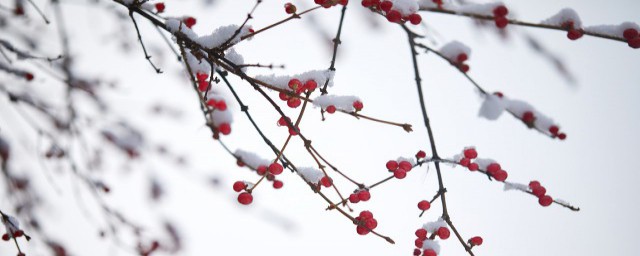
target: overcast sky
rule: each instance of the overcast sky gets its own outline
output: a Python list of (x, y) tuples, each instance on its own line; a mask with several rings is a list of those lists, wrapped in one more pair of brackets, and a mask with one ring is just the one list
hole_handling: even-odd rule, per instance
[[(544, 208), (538, 205), (537, 199), (519, 192), (503, 191), (502, 185), (463, 169), (442, 166), (450, 215), (463, 237), (482, 236), (485, 244), (474, 249), (477, 255), (637, 255), (636, 232), (640, 227), (639, 216), (637, 155), (640, 142), (640, 109), (636, 99), (640, 94), (640, 50), (633, 50), (624, 43), (590, 37), (570, 42), (563, 32), (510, 26), (506, 40), (489, 30), (477, 27), (468, 18), (423, 12), (423, 22), (439, 45), (455, 39), (471, 47), (469, 75), (489, 91), (502, 91), (508, 96), (527, 101), (559, 123), (568, 136), (566, 141), (553, 140), (526, 128), (521, 122), (505, 115), (495, 122), (477, 117), (481, 99), (471, 84), (452, 67), (433, 55), (419, 55), (423, 87), (440, 155), (451, 158), (466, 146), (476, 146), (480, 156), (496, 159), (509, 174), (509, 181), (524, 183), (539, 179), (550, 194), (582, 208), (577, 213), (555, 205)], [(325, 211), (327, 205), (293, 174), (283, 173), (284, 188), (276, 191), (267, 186), (256, 188), (252, 206), (239, 206), (230, 185), (237, 180), (256, 180), (255, 174), (235, 166), (235, 161), (213, 140), (204, 124), (194, 95), (179, 73), (183, 72), (152, 26), (139, 18), (143, 37), (165, 73), (157, 76), (144, 60), (131, 24), (124, 29), (112, 25), (112, 16), (90, 6), (75, 3), (66, 5), (67, 24), (72, 27), (72, 47), (78, 56), (76, 69), (118, 81), (117, 89), (104, 92), (115, 113), (104, 117), (104, 122), (125, 118), (144, 131), (149, 144), (168, 143), (176, 153), (188, 155), (189, 167), (182, 167), (153, 155), (131, 162), (112, 152), (104, 178), (114, 189), (107, 202), (157, 232), (157, 220), (174, 219), (186, 245), (181, 255), (409, 255), (413, 250), (414, 231), (428, 221), (435, 221), (441, 212), (439, 200), (421, 219), (415, 203), (433, 196), (438, 187), (434, 169), (425, 166), (411, 171), (406, 179), (389, 182), (371, 191), (372, 200), (352, 206), (355, 211), (372, 210), (379, 224), (376, 230), (395, 239), (395, 246), (371, 235), (358, 236), (354, 225), (338, 213)], [(322, 122), (318, 109), (306, 113), (300, 129), (333, 164), (361, 182), (371, 184), (387, 176), (384, 163), (400, 156), (410, 157), (421, 148), (430, 155), (426, 131), (423, 127), (405, 32), (361, 7), (359, 1), (351, 1), (347, 12), (332, 94), (360, 96), (364, 103), (363, 114), (413, 125), (414, 131), (408, 134), (400, 129), (336, 114)], [(330, 45), (305, 17), (270, 30), (236, 47), (247, 63), (285, 64), (286, 70), (250, 70), (248, 74), (294, 74), (328, 67), (331, 56)], [(41, 216), (47, 231), (59, 234), (75, 255), (128, 255), (109, 240), (97, 239), (100, 217), (90, 197), (81, 197), (92, 217), (86, 218), (74, 198), (69, 175), (62, 171), (57, 182), (63, 193), (50, 193), (51, 202)], [(639, 22), (640, 1), (505, 1), (512, 14), (520, 20), (538, 22), (569, 6), (579, 12), (584, 25), (617, 24), (626, 21)], [(168, 15), (191, 15), (199, 19), (194, 31), (204, 35), (218, 26), (240, 23), (255, 1), (219, 1), (208, 7), (197, 1), (168, 1)], [(232, 82), (258, 122), (277, 146), (285, 142), (287, 130), (276, 126), (277, 113), (247, 84), (232, 78)], [(240, 148), (258, 153), (265, 158), (274, 158), (227, 92), (234, 116), (233, 133), (223, 140), (233, 149)], [(522, 39), (524, 34), (538, 38), (547, 49), (563, 60), (576, 79), (575, 85), (563, 78), (548, 60), (532, 51)], [(281, 1), (266, 0), (255, 13), (252, 25), (259, 29), (285, 16)], [(339, 18), (339, 7), (317, 11), (312, 14), (321, 31), (334, 36)], [(147, 202), (147, 178), (153, 175), (166, 185), (168, 196), (158, 206)], [(286, 153), (299, 167), (313, 165), (300, 140), (293, 140)], [(159, 102), (183, 111), (180, 120), (149, 115), (149, 105)], [(441, 243), (441, 255), (464, 255), (464, 249), (453, 237)], [(0, 243), (0, 254), (12, 255), (15, 250), (9, 243)], [(336, 181), (345, 194), (353, 189), (345, 180)], [(221, 188), (211, 187), (206, 177), (220, 178)], [(129, 52), (121, 51), (119, 37), (131, 43)], [(312, 6), (312, 1), (294, 1), (300, 10)], [(42, 191), (54, 191), (41, 174)], [(126, 13), (121, 7), (105, 1), (119, 12)], [(52, 41), (51, 52), (59, 46)], [(9, 134), (20, 134), (17, 127)], [(8, 207), (2, 199), (0, 207)]]

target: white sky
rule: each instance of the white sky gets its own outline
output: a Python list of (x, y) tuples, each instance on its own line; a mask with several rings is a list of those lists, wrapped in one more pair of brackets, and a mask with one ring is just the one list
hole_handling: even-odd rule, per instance
[[(525, 183), (535, 178), (544, 184), (549, 194), (579, 206), (582, 210), (576, 213), (555, 205), (540, 208), (535, 198), (519, 192), (503, 192), (501, 185), (463, 169), (443, 166), (450, 216), (465, 238), (481, 235), (485, 244), (474, 249), (477, 255), (636, 255), (638, 251), (634, 237), (640, 228), (636, 181), (640, 178), (635, 161), (640, 141), (640, 109), (635, 101), (640, 94), (638, 66), (640, 53), (619, 42), (589, 37), (570, 42), (562, 32), (510, 26), (515, 35), (505, 42), (487, 30), (480, 30), (467, 18), (425, 13), (422, 20), (437, 33), (439, 42), (458, 40), (472, 47), (469, 74), (490, 91), (499, 90), (512, 97), (525, 100), (556, 120), (568, 135), (567, 141), (551, 140), (527, 128), (509, 115), (493, 122), (476, 117), (481, 102), (471, 85), (455, 70), (435, 56), (419, 55), (426, 100), (440, 155), (450, 157), (466, 146), (476, 145), (480, 156), (496, 159), (509, 173), (509, 181)], [(105, 180), (114, 188), (107, 200), (132, 218), (157, 230), (156, 221), (166, 217), (175, 220), (187, 246), (180, 255), (254, 255), (258, 254), (301, 255), (411, 255), (415, 229), (440, 217), (439, 201), (420, 219), (415, 204), (420, 200), (432, 197), (437, 189), (435, 170), (414, 169), (405, 180), (389, 182), (371, 191), (372, 201), (355, 205), (355, 211), (372, 210), (379, 224), (376, 230), (395, 239), (395, 246), (371, 235), (360, 237), (351, 223), (336, 212), (325, 212), (326, 204), (291, 173), (280, 175), (286, 185), (278, 192), (265, 185), (254, 192), (254, 204), (248, 207), (237, 206), (231, 184), (236, 180), (255, 180), (255, 175), (236, 167), (203, 125), (194, 94), (179, 76), (180, 68), (151, 26), (138, 18), (144, 39), (157, 61), (159, 51), (166, 53), (160, 65), (166, 74), (155, 75), (144, 59), (131, 24), (121, 31), (112, 25), (112, 17), (81, 4), (68, 4), (68, 23), (78, 30), (72, 34), (72, 46), (79, 56), (77, 69), (119, 81), (117, 89), (106, 94), (115, 111), (145, 131), (149, 142), (170, 144), (176, 152), (189, 155), (189, 169), (151, 156), (125, 165), (123, 157), (110, 152)], [(364, 114), (394, 121), (412, 123), (415, 131), (408, 134), (399, 129), (335, 114), (322, 123), (318, 111), (306, 112), (301, 130), (333, 164), (368, 185), (387, 176), (383, 163), (399, 156), (412, 156), (419, 148), (429, 152), (428, 138), (422, 123), (406, 37), (400, 28), (375, 17), (381, 29), (373, 30), (368, 22), (372, 15), (353, 0), (348, 9), (332, 93), (359, 96), (364, 101)], [(285, 64), (288, 69), (274, 71), (279, 74), (294, 74), (313, 69), (327, 69), (331, 56), (329, 47), (304, 18), (269, 31), (236, 47), (247, 63)], [(94, 217), (87, 221), (75, 201), (69, 175), (61, 171), (56, 182), (63, 190), (62, 194), (50, 193), (52, 202), (41, 215), (46, 230), (59, 235), (76, 255), (128, 255), (108, 241), (99, 241), (95, 223), (101, 221), (89, 196), (82, 198)], [(574, 7), (586, 26), (638, 21), (639, 1), (506, 1), (509, 10), (521, 20), (538, 22), (565, 7)], [(191, 14), (199, 19), (194, 31), (203, 34), (218, 26), (241, 22), (255, 1), (218, 1), (215, 6), (204, 7), (194, 1), (168, 1), (168, 15)], [(279, 146), (286, 139), (287, 129), (276, 127), (277, 113), (247, 84), (233, 78), (232, 82), (265, 132)], [(230, 97), (227, 103), (235, 113), (232, 135), (224, 138), (230, 147), (251, 150), (267, 158), (273, 157)], [(577, 85), (569, 85), (546, 60), (532, 52), (516, 33), (530, 33), (564, 60), (577, 79)], [(285, 16), (281, 1), (266, 0), (255, 13), (254, 27), (261, 28)], [(153, 174), (167, 185), (168, 196), (159, 207), (146, 202), (147, 178)], [(181, 120), (149, 116), (149, 103), (161, 102), (185, 112)], [(329, 35), (334, 36), (340, 11), (336, 8), (316, 12), (314, 16)], [(313, 164), (298, 139), (285, 152), (299, 167)], [(441, 243), (443, 255), (464, 255), (464, 249), (453, 237)], [(215, 176), (222, 179), (222, 189), (211, 188), (203, 177)], [(118, 38), (126, 36), (132, 50), (123, 53), (119, 47)], [(0, 255), (12, 255), (15, 250), (9, 243), (0, 243)], [(53, 191), (42, 175), (36, 174), (44, 191)], [(337, 182), (345, 194), (353, 188), (341, 180)], [(312, 3), (294, 0), (300, 10)], [(272, 71), (258, 70), (248, 72), (253, 75)], [(118, 120), (114, 114), (100, 120)], [(19, 128), (7, 132), (21, 134)], [(3, 199), (0, 207), (8, 207)]]

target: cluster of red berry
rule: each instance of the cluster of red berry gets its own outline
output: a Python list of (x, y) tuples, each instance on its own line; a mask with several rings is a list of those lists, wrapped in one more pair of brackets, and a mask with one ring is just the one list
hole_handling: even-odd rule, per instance
[(403, 23), (407, 21), (414, 25), (420, 24), (422, 20), (421, 16), (417, 13), (413, 13), (407, 16), (403, 16), (401, 12), (393, 8), (393, 3), (390, 1), (370, 0), (362, 0), (361, 5), (367, 8), (371, 8), (377, 10), (383, 11), (389, 22), (396, 23)]
[(400, 161), (400, 162), (393, 160), (389, 160), (386, 164), (386, 168), (387, 168), (389, 172), (393, 172), (395, 178), (400, 179), (401, 179), (405, 178), (407, 174), (413, 167), (411, 163), (407, 161)]
[(349, 201), (354, 204), (359, 203), (357, 202), (364, 201), (362, 202), (368, 201), (371, 197), (371, 195), (369, 191), (365, 189), (361, 189), (363, 190), (358, 190), (350, 195), (349, 197)]
[(495, 25), (499, 28), (505, 28), (508, 24), (509, 20), (505, 17), (508, 15), (508, 9), (503, 5), (499, 5), (501, 6), (498, 6), (493, 9), (494, 19)]
[(356, 230), (359, 235), (365, 235), (369, 233), (374, 229), (376, 228), (378, 224), (376, 219), (374, 218), (372, 213), (370, 211), (364, 210), (366, 211), (361, 211), (358, 217), (355, 217), (355, 219), (354, 223), (357, 225)]
[[(264, 165), (260, 165), (256, 170), (257, 174), (261, 176), (265, 176), (266, 179), (273, 182), (272, 186), (276, 189), (279, 189), (283, 187), (284, 183), (281, 181), (274, 178), (285, 170), (282, 165), (276, 162), (269, 164), (268, 167)], [(238, 196), (237, 200), (240, 204), (247, 205), (252, 203), (253, 199), (251, 188), (247, 182), (243, 181), (236, 181), (233, 185), (233, 190), (237, 192), (241, 192)], [(241, 167), (246, 165), (240, 160), (236, 163)]]
[(531, 181), (528, 186), (531, 191), (532, 194), (536, 196), (539, 200), (538, 201), (540, 205), (546, 207), (552, 204), (553, 203), (553, 199), (550, 195), (546, 195), (546, 188), (541, 185), (540, 182), (536, 181)]
[(290, 135), (294, 136), (298, 135), (299, 128), (297, 125), (295, 129), (291, 126), (288, 124), (292, 122), (291, 121), (289, 117), (280, 117), (276, 124), (279, 126), (284, 126), (288, 127), (289, 133)]
[(627, 41), (628, 45), (632, 48), (636, 49), (640, 48), (640, 36), (637, 29), (631, 28), (624, 30), (623, 35), (623, 36)]
[(314, 0), (315, 3), (325, 8), (329, 8), (335, 6), (339, 4), (345, 6), (348, 4), (348, 0)]
[(6, 233), (2, 235), (2, 240), (7, 241), (8, 241), (12, 238), (18, 238), (23, 236), (24, 235), (24, 231), (19, 229), (14, 231), (13, 232), (12, 234)]
[[(463, 150), (463, 157), (459, 161), (459, 165), (466, 167), (471, 171), (476, 171), (480, 169), (478, 163), (471, 161), (477, 158), (478, 154), (475, 148), (467, 148)], [(498, 181), (505, 181), (508, 176), (507, 172), (501, 168), (500, 164), (494, 162), (487, 165), (484, 171)]]
[[(362, 110), (363, 108), (363, 104), (361, 101), (357, 100), (353, 102), (352, 105), (354, 108), (356, 112)], [(331, 114), (336, 113), (334, 112), (338, 109), (334, 106), (336, 105), (330, 105), (326, 107), (325, 110), (327, 113)]]
[(279, 97), (282, 101), (286, 101), (288, 106), (291, 108), (296, 108), (300, 106), (302, 102), (300, 98), (301, 93), (305, 92), (310, 93), (314, 91), (317, 87), (317, 82), (313, 80), (308, 80), (303, 83), (298, 79), (294, 78), (288, 82), (288, 86), (291, 90), (291, 92), (280, 92)]
[(566, 30), (567, 30), (567, 37), (571, 40), (576, 40), (582, 37), (583, 35), (583, 31), (580, 29), (576, 29), (574, 23), (575, 22), (570, 20), (561, 24), (561, 27)]

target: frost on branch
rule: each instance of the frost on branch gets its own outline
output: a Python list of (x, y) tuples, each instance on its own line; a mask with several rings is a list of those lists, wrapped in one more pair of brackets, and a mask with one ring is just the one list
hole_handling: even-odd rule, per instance
[(417, 1), (413, 0), (392, 0), (393, 5), (392, 10), (395, 10), (401, 13), (403, 17), (406, 17), (412, 14), (417, 12), (419, 8)]
[(176, 34), (179, 32), (183, 33), (186, 37), (190, 39), (195, 41), (198, 37), (198, 36), (194, 31), (187, 27), (181, 19), (171, 18), (170, 18), (165, 21), (165, 24), (168, 28), (171, 33)]
[(505, 109), (525, 123), (528, 127), (537, 129), (539, 131), (551, 137), (558, 137), (563, 140), (566, 134), (559, 132), (559, 125), (557, 124), (550, 118), (538, 111), (532, 106), (526, 102), (518, 100), (510, 99), (505, 96), (501, 93), (496, 93), (492, 94), (485, 94), (485, 98), (478, 115), (489, 120), (497, 120)]
[(565, 26), (568, 21), (572, 23), (574, 29), (582, 28), (582, 23), (580, 18), (576, 11), (570, 8), (566, 8), (561, 10), (556, 14), (546, 19), (541, 22), (543, 24), (557, 26)]
[(515, 190), (525, 191), (529, 191), (529, 186), (525, 184), (522, 184), (513, 182), (509, 182), (505, 181), (504, 184), (504, 191)]
[(462, 43), (458, 41), (451, 41), (443, 46), (439, 51), (442, 55), (450, 61), (453, 62), (458, 62), (458, 57), (462, 54), (466, 54), (468, 58), (470, 54), (471, 50), (469, 47)]
[(203, 59), (198, 59), (193, 53), (192, 55), (192, 50), (187, 50), (185, 51), (186, 55), (186, 60), (188, 64), (191, 68), (194, 73), (195, 74), (199, 73), (208, 74), (210, 73), (212, 69), (210, 64), (205, 60)]
[(241, 149), (237, 149), (233, 155), (243, 163), (248, 166), (252, 169), (256, 169), (260, 166), (269, 166), (271, 162), (269, 160), (261, 158), (261, 157), (256, 154), (252, 152), (246, 151)]
[(10, 234), (8, 235), (11, 236), (17, 231), (21, 229), (20, 228), (19, 223), (17, 219), (13, 217), (8, 215), (4, 215), (3, 217), (7, 216), (5, 217), (7, 218), (1, 218), (2, 220), (2, 224), (4, 225), (6, 234)]
[(321, 171), (317, 169), (309, 167), (300, 167), (298, 168), (297, 169), (299, 174), (308, 182), (318, 185), (323, 177), (325, 177), (324, 173)]
[(624, 34), (626, 30), (631, 29), (638, 31), (640, 31), (640, 27), (637, 23), (633, 22), (624, 22), (618, 25), (599, 25), (584, 27), (584, 30), (589, 32), (601, 34), (622, 38), (626, 38)]
[[(226, 26), (218, 27), (209, 35), (202, 36), (198, 37), (195, 41), (206, 48), (211, 49), (219, 47), (224, 43), (228, 41), (235, 33), (239, 29), (239, 25), (228, 25)], [(245, 26), (240, 30), (239, 34), (234, 37), (228, 43), (232, 45), (238, 43), (241, 39), (241, 37), (250, 34), (251, 26)]]
[(310, 80), (314, 80), (320, 85), (324, 85), (325, 81), (329, 81), (327, 86), (332, 88), (333, 84), (333, 78), (335, 74), (333, 71), (323, 70), (312, 70), (299, 74), (291, 76), (281, 75), (282, 76), (277, 76), (273, 74), (269, 75), (259, 75), (255, 77), (256, 79), (271, 85), (277, 88), (285, 90), (292, 90), (288, 85), (291, 80), (295, 78), (303, 82)]
[(360, 98), (353, 96), (348, 96), (326, 95), (322, 95), (315, 98), (313, 102), (314, 106), (322, 108), (323, 110), (327, 110), (330, 106), (334, 106), (334, 108), (348, 112), (353, 112), (357, 110), (354, 106), (354, 102), (361, 102)]

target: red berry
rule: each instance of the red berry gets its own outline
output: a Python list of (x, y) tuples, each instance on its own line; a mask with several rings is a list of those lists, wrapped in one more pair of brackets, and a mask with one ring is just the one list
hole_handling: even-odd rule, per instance
[(393, 160), (389, 160), (386, 164), (386, 168), (390, 171), (393, 171), (397, 169), (398, 168), (398, 164), (397, 162)]
[(425, 249), (423, 252), (423, 256), (437, 256), (437, 253), (432, 249)]
[(405, 170), (401, 169), (398, 169), (394, 171), (394, 177), (398, 179), (404, 179), (406, 177), (407, 173)]
[(5, 234), (2, 235), (2, 240), (7, 241), (11, 240), (10, 239), (9, 235), (5, 233)]
[(507, 18), (503, 17), (495, 17), (494, 19), (496, 27), (500, 28), (500, 29), (504, 28), (508, 25), (509, 21)]
[(423, 240), (424, 242), (424, 240), (420, 238), (417, 238), (414, 242), (415, 247), (420, 248), (422, 248), (424, 244)]
[(206, 81), (208, 77), (208, 74), (199, 72), (198, 73), (197, 71), (196, 76), (197, 81)]
[(420, 210), (425, 211), (429, 209), (430, 209), (430, 202), (425, 200), (423, 200), (419, 202), (418, 205), (417, 205)]
[(273, 186), (275, 189), (279, 189), (283, 187), (283, 182), (279, 180), (276, 180), (273, 182)]
[(31, 73), (28, 72), (24, 74), (24, 78), (28, 81), (32, 81), (34, 79), (34, 75)]
[(291, 98), (287, 101), (287, 105), (292, 108), (296, 108), (300, 106), (301, 104), (301, 100), (298, 98)]
[(384, 11), (385, 12), (389, 12), (391, 9), (393, 5), (394, 4), (390, 1), (382, 1), (384, 2), (380, 3), (380, 9)]
[(286, 101), (290, 99), (290, 96), (285, 92), (281, 92), (279, 93), (279, 97), (282, 101)]
[(13, 237), (17, 237), (15, 238), (22, 237), (24, 235), (24, 231), (22, 230), (17, 230), (13, 233)]
[(267, 170), (267, 166), (263, 165), (260, 165), (257, 169), (257, 171), (256, 169), (258, 175), (262, 175), (261, 176), (266, 174)]
[(629, 28), (629, 29), (624, 30), (623, 35), (624, 38), (628, 40), (634, 39), (635, 38), (639, 35), (637, 30), (633, 28)]
[(636, 38), (629, 40), (628, 39), (628, 44), (631, 48), (636, 49), (640, 48), (640, 37), (636, 37)]
[(356, 203), (360, 202), (360, 200), (357, 194), (353, 193), (355, 194), (352, 194), (349, 196), (349, 200), (350, 202), (355, 204)]
[(369, 0), (363, 0), (361, 3), (363, 7), (367, 7), (367, 8), (372, 6), (373, 5), (373, 1)]
[(508, 175), (508, 173), (506, 171), (502, 170), (498, 170), (494, 175), (493, 173), (494, 178), (498, 181), (505, 181), (507, 179)]
[(226, 102), (223, 100), (216, 102), (215, 104), (215, 108), (221, 111), (225, 111), (227, 108)]
[(278, 175), (282, 173), (284, 169), (283, 166), (276, 162), (275, 162), (271, 164), (270, 164), (268, 169), (271, 174)]
[(372, 218), (365, 220), (365, 225), (367, 228), (372, 230), (376, 228), (378, 224), (376, 219)]
[(277, 125), (280, 126), (287, 126), (288, 124), (287, 120), (288, 121), (290, 122), (290, 119), (288, 117), (284, 118), (286, 117), (280, 117), (278, 121), (277, 120)]
[(476, 152), (475, 148), (468, 148), (463, 151), (465, 158), (474, 159), (478, 156), (477, 151)]
[(541, 185), (542, 184), (538, 181), (537, 181), (533, 180), (535, 181), (530, 181), (530, 183), (528, 185), (530, 189), (532, 189), (536, 187), (540, 187)]
[(425, 158), (426, 158), (426, 153), (423, 151), (421, 150), (416, 153), (416, 158), (420, 159)]
[(505, 95), (501, 92), (494, 92), (493, 94), (500, 98), (503, 98), (504, 96)]
[(457, 62), (461, 63), (467, 60), (468, 59), (468, 55), (465, 53), (460, 53), (457, 57)]
[(223, 135), (227, 135), (231, 133), (231, 129), (230, 124), (226, 123), (222, 123), (218, 128), (219, 132), (223, 134)]
[(309, 80), (305, 82), (304, 87), (308, 92), (310, 92), (314, 91), (317, 87), (317, 83), (313, 80)]
[(287, 3), (284, 5), (285, 11), (287, 14), (291, 14), (295, 13), (297, 9), (296, 6), (291, 3)]
[(426, 239), (427, 235), (427, 230), (426, 230), (422, 228), (415, 230), (415, 234), (418, 238), (425, 239)]
[(492, 163), (488, 165), (486, 169), (487, 172), (493, 175), (496, 172), (500, 170), (501, 170), (501, 166), (497, 163)]
[(499, 16), (503, 17), (507, 15), (508, 13), (508, 9), (504, 6), (502, 5), (495, 8), (494, 8), (493, 12), (494, 16)]
[(214, 109), (217, 102), (215, 99), (209, 99), (206, 104), (208, 105), (206, 106), (214, 107)]
[(459, 68), (462, 72), (467, 73), (470, 69), (470, 67), (468, 65), (464, 64), (463, 64), (459, 66)]
[(547, 195), (546, 195), (544, 196), (539, 198), (539, 204), (544, 207), (546, 207), (552, 204), (553, 202), (553, 198)]
[(389, 22), (398, 23), (401, 21), (402, 17), (401, 13), (400, 12), (395, 10), (390, 10), (386, 15), (387, 18)]
[(365, 235), (369, 233), (370, 231), (369, 229), (363, 226), (358, 226), (357, 225), (356, 230), (359, 235)]
[(527, 111), (523, 113), (522, 117), (522, 121), (526, 124), (530, 126), (532, 126), (534, 123), (536, 118), (532, 111)]
[(421, 253), (420, 249), (416, 249), (418, 248), (414, 249), (413, 254), (415, 256), (419, 256)]
[(291, 79), (288, 83), (288, 87), (294, 91), (296, 91), (303, 86), (302, 82), (300, 80), (293, 78), (295, 79)]
[(233, 185), (233, 189), (234, 191), (239, 192), (246, 188), (246, 186), (245, 182), (241, 181), (236, 181)]
[(398, 168), (404, 170), (408, 172), (409, 171), (413, 168), (412, 164), (410, 162), (406, 161), (401, 161), (399, 164)]
[(352, 104), (356, 111), (358, 111), (362, 110), (363, 106), (363, 103), (360, 101), (354, 101), (353, 104)]
[(157, 3), (156, 2), (155, 7), (158, 13), (160, 13), (164, 12), (165, 8), (165, 4), (161, 2), (162, 3)]
[(244, 167), (245, 166), (244, 162), (241, 161), (243, 160), (238, 159), (236, 163), (239, 167)]
[(339, 4), (344, 5), (342, 6), (346, 6), (348, 4), (348, 0), (339, 0)]
[(183, 20), (183, 21), (188, 28), (190, 28), (196, 24), (196, 22), (197, 22), (195, 18), (191, 17), (188, 17)]
[(437, 231), (437, 235), (442, 239), (445, 240), (449, 238), (450, 236), (450, 232), (448, 228), (444, 227), (440, 227)]
[(327, 187), (331, 187), (333, 183), (332, 184), (332, 179), (330, 177), (326, 176), (325, 176), (321, 178), (320, 182), (322, 186)]
[(419, 14), (415, 13), (412, 14), (408, 16), (410, 17), (408, 18), (411, 24), (416, 25), (420, 24), (422, 20), (422, 18)]
[(366, 211), (361, 211), (359, 215), (359, 217), (363, 220), (365, 220), (373, 218), (373, 214), (369, 211), (365, 210)]
[[(294, 136), (298, 135), (298, 133), (295, 128), (294, 130), (293, 127), (289, 127), (289, 129), (288, 130), (290, 135)], [(299, 127), (296, 126), (296, 127), (299, 132)]]
[(251, 194), (247, 192), (243, 192), (241, 193), (240, 193), (237, 199), (240, 204), (246, 205), (251, 204), (251, 203), (253, 200), (253, 198)]
[(558, 138), (561, 140), (565, 140), (567, 136), (565, 133), (560, 133), (559, 135), (558, 133)]
[(532, 192), (535, 196), (540, 198), (541, 197), (545, 196), (546, 192), (546, 188), (542, 186), (540, 186), (532, 188)]
[(327, 112), (331, 114), (335, 113), (336, 109), (337, 108), (333, 105), (329, 105), (331, 106), (326, 107), (326, 112)]
[(479, 167), (477, 163), (471, 163), (468, 165), (468, 169), (471, 171), (476, 171), (480, 168)]
[(468, 167), (470, 163), (470, 159), (466, 158), (462, 158), (461, 160), (460, 158), (459, 164), (465, 167)]
[(358, 197), (361, 201), (365, 202), (363, 201), (368, 201), (371, 197), (370, 192), (366, 190), (361, 190), (363, 191), (358, 192)]
[(559, 127), (554, 125), (550, 126), (548, 130), (549, 130), (549, 132), (553, 135), (557, 135), (559, 131)]
[(579, 30), (574, 29), (570, 29), (567, 34), (567, 37), (571, 40), (576, 40), (582, 37), (583, 35), (583, 33)]
[(481, 245), (483, 243), (483, 239), (479, 236), (474, 236), (476, 237), (473, 237), (469, 239), (469, 243), (472, 245), (477, 246)]
[(275, 180), (275, 176), (274, 175), (269, 173), (269, 174), (266, 175), (266, 179), (269, 181), (271, 181)]
[(205, 80), (199, 80), (198, 83), (198, 90), (202, 92), (208, 91), (207, 90), (209, 86), (209, 83)]

